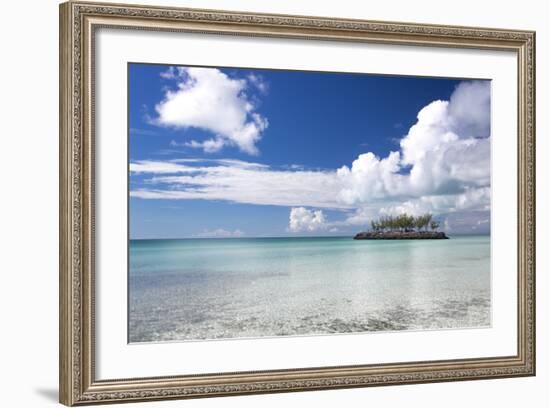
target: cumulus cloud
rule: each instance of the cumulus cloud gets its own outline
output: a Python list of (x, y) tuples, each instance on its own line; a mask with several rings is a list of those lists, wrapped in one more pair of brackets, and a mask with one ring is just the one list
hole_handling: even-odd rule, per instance
[[(461, 82), (448, 101), (433, 101), (419, 111), (416, 122), (399, 142), (399, 149), (381, 158), (370, 152), (361, 154), (349, 165), (344, 165), (337, 169), (312, 170), (299, 166), (271, 167), (264, 164), (226, 159), (212, 160), (187, 159), (167, 161), (135, 161), (130, 164), (130, 172), (149, 177), (131, 191), (131, 196), (149, 199), (191, 199), (222, 200), (240, 203), (283, 206), (290, 207), (289, 231), (301, 231), (346, 225), (363, 225), (379, 215), (402, 213), (420, 214), (429, 211), (437, 215), (457, 213), (486, 214), (490, 207), (490, 86), (488, 81)], [(342, 211), (345, 220), (328, 223), (320, 209), (333, 209)], [(477, 225), (478, 219), (462, 218)]]
[(469, 187), (487, 186), (490, 182), (490, 113), (489, 101), (490, 97), (490, 87), (488, 82), (463, 82), (456, 88), (449, 101), (434, 101), (419, 111), (417, 123), (413, 125), (406, 136), (401, 140), (402, 164), (412, 166), (409, 181), (409, 188), (415, 195), (439, 193), (443, 194), (458, 193)]
[[(160, 126), (178, 129), (197, 128), (211, 133), (212, 137), (202, 141), (194, 140), (186, 142), (187, 146), (201, 149), (209, 153), (220, 151), (225, 146), (234, 146), (246, 153), (253, 155), (258, 154), (258, 149), (256, 145), (262, 136), (262, 132), (268, 127), (268, 120), (257, 112), (253, 102), (246, 92), (251, 80), (231, 78), (220, 70), (213, 68), (179, 67), (171, 67), (160, 75), (164, 78), (177, 81), (177, 88), (166, 90), (162, 101), (155, 106), (155, 110), (158, 116), (151, 119), (151, 123)], [(257, 82), (261, 84), (260, 79), (255, 79), (254, 85), (258, 87)]]
[(467, 81), (459, 84), (451, 96), (449, 104), (449, 114), (452, 125), (456, 133), (464, 137), (485, 138), (489, 137), (490, 133), (490, 113), (491, 107), (490, 102), (491, 100), (490, 81)]
[(469, 188), (464, 193), (445, 195), (423, 196), (418, 198), (396, 203), (390, 203), (379, 208), (378, 212), (383, 215), (395, 215), (403, 213), (418, 215), (428, 212), (433, 212), (437, 214), (443, 214), (458, 211), (490, 211), (490, 187), (484, 187), (482, 188)]
[(380, 158), (369, 152), (361, 155), (353, 162), (351, 168), (343, 166), (337, 172), (345, 186), (340, 193), (341, 199), (350, 204), (358, 205), (381, 198), (460, 194), (471, 188), (481, 188), (490, 185), (490, 87), (487, 81), (462, 82), (453, 93), (449, 101), (434, 101), (426, 106), (418, 113), (417, 121), (400, 141), (400, 151), (392, 151), (386, 158)]
[(339, 193), (339, 199), (348, 204), (356, 204), (399, 194), (403, 189), (403, 183), (406, 178), (398, 173), (400, 166), (400, 156), (399, 152), (392, 152), (385, 158), (381, 159), (370, 152), (361, 155), (353, 162), (351, 168), (344, 166), (338, 169), (336, 173), (343, 187)]
[(312, 232), (327, 228), (325, 217), (322, 210), (312, 210), (302, 207), (298, 207), (290, 209), (289, 224), (289, 230), (292, 232)]

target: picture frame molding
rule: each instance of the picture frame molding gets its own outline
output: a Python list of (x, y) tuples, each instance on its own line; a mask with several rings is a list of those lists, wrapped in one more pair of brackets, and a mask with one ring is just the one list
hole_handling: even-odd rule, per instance
[[(134, 5), (72, 2), (60, 4), (60, 106), (59, 287), (60, 291), (59, 306), (60, 402), (69, 406), (95, 403), (124, 402), (342, 388), (525, 376), (535, 375), (535, 43), (535, 32), (529, 31), (357, 20), (349, 19), (266, 14)], [(487, 358), (328, 367), (201, 375), (95, 380), (94, 319), (94, 213), (95, 182), (94, 177), (94, 32), (101, 27), (139, 30), (184, 32), (373, 43), (512, 51), (517, 54), (518, 74), (518, 347), (517, 355)]]

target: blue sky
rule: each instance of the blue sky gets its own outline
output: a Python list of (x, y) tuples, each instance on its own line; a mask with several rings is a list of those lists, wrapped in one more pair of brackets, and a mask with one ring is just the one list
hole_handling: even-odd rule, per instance
[(432, 211), (451, 233), (483, 233), (489, 230), (490, 181), (490, 82), (482, 81), (368, 75), (227, 68), (208, 68), (143, 64), (129, 64), (129, 101), (130, 238), (236, 237), (314, 235), (348, 235), (365, 228), (371, 219), (390, 213)]

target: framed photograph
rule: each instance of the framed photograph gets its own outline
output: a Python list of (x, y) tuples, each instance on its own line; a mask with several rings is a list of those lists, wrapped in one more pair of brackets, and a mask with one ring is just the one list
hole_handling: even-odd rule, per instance
[(535, 375), (535, 32), (125, 5), (70, 2), (60, 5), (60, 401), (67, 405), (183, 398), (525, 376)]

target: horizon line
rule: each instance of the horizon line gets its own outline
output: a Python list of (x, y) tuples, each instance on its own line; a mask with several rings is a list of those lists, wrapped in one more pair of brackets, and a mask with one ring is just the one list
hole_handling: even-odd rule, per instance
[[(282, 235), (280, 236), (252, 236), (230, 237), (179, 237), (157, 238), (159, 237), (151, 238), (128, 238), (129, 241), (152, 240), (219, 240), (224, 239), (228, 240), (251, 239), (272, 239), (295, 238), (344, 238), (348, 237), (353, 238), (354, 235), (303, 235), (299, 236), (291, 235)], [(490, 232), (488, 233), (453, 233), (455, 234), (448, 233), (449, 236), (491, 236)]]

